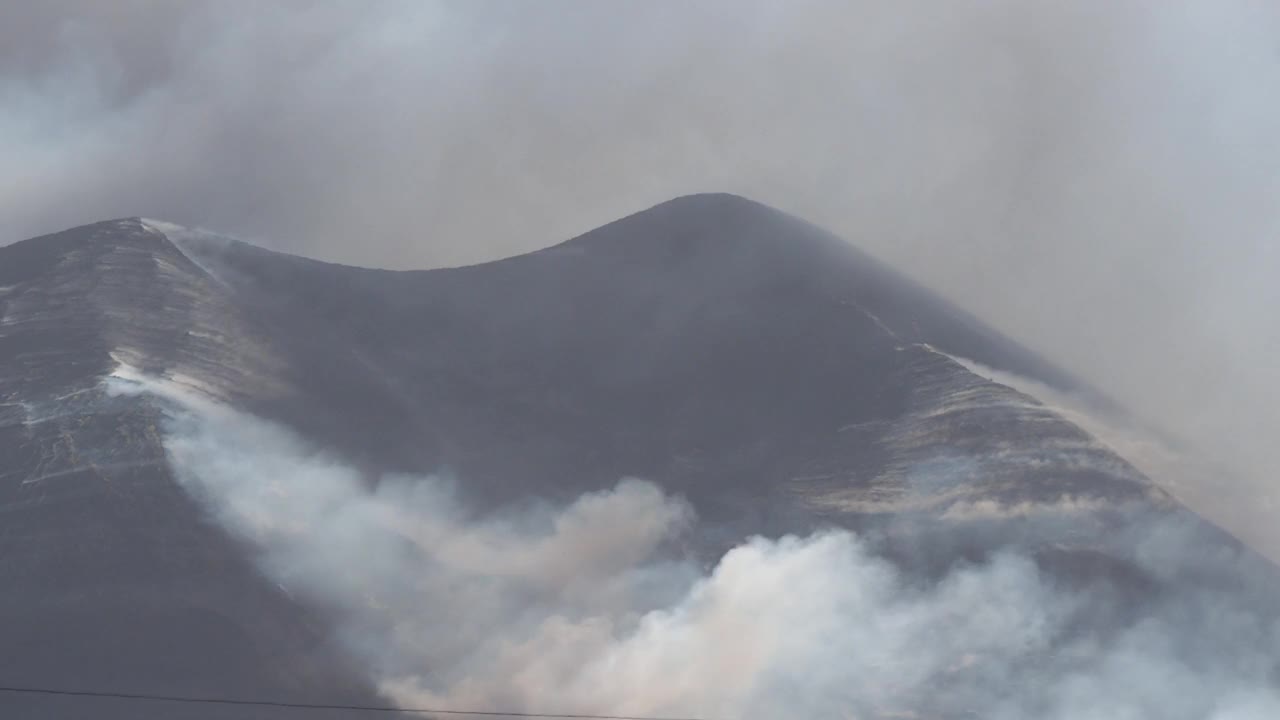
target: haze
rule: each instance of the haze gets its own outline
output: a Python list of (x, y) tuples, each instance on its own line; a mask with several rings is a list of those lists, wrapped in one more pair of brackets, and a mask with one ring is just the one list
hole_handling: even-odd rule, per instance
[(364, 266), (416, 268), (477, 262), (543, 247), (675, 195), (706, 190), (738, 192), (826, 226), (905, 271), (1177, 434), (1241, 477), (1239, 513), (1268, 519), (1280, 383), (1276, 236), (1280, 228), (1280, 8), (1262, 0), (1151, 3), (1134, 0), (899, 2), (504, 3), (484, 2), (113, 2), (5, 3), (0, 26), (0, 244), (108, 217), (143, 215), (235, 234), (279, 250)]

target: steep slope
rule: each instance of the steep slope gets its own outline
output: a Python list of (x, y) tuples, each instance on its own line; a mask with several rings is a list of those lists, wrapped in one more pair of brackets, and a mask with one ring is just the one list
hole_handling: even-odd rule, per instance
[[(186, 379), (212, 391), (264, 392), (266, 356), (254, 351), (252, 333), (240, 327), (223, 291), (161, 236), (134, 220), (101, 223), (0, 249), (0, 489), (0, 674), (6, 685), (207, 696), (271, 697), (377, 701), (363, 679), (339, 663), (320, 624), (285, 594), (257, 574), (245, 549), (207, 522), (199, 508), (172, 480), (159, 435), (157, 408), (140, 398), (114, 396), (101, 381), (123, 361)], [(138, 707), (69, 698), (3, 696), (0, 705), (7, 717), (137, 717)], [(162, 705), (151, 708), (169, 717), (248, 718), (244, 710)]]

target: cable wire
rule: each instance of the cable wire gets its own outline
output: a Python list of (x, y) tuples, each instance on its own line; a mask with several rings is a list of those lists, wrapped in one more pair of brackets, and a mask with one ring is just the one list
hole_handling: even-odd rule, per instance
[(641, 716), (540, 713), (505, 711), (489, 711), (425, 708), (402, 708), (398, 707), (308, 703), (262, 700), (251, 700), (204, 697), (157, 695), (150, 694), (65, 690), (48, 688), (0, 686), (0, 692), (11, 693), (164, 702), (196, 704), (211, 704), (317, 710), (332, 710), (482, 717), (542, 718), (552, 720), (701, 720), (696, 718), (665, 718)]

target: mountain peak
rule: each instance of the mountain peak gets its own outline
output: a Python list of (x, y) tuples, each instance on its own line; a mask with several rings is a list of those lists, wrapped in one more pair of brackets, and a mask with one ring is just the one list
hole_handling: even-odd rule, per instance
[(668, 207), (687, 212), (701, 212), (708, 211), (715, 212), (778, 213), (779, 211), (765, 204), (740, 195), (724, 192), (702, 192), (678, 196), (658, 204), (653, 209)]
[(850, 252), (851, 247), (822, 230), (798, 218), (759, 202), (731, 193), (700, 193), (677, 197), (632, 214), (542, 251), (554, 254), (604, 254), (631, 261), (686, 259), (694, 256), (736, 263), (742, 260), (772, 262), (829, 251)]

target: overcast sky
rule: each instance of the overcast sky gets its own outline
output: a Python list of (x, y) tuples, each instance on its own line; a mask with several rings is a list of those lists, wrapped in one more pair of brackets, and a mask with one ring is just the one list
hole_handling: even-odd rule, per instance
[(14, 0), (0, 4), (0, 244), (102, 218), (143, 215), (235, 234), (273, 248), (353, 264), (413, 269), (476, 262), (545, 246), (678, 194), (715, 189), (743, 194), (832, 228), (1175, 431), (1194, 435), (1231, 463), (1269, 484), (1280, 426), (1280, 250), (1280, 5), (1267, 0), (955, 0), (716, 2), (172, 2), (168, 0)]

